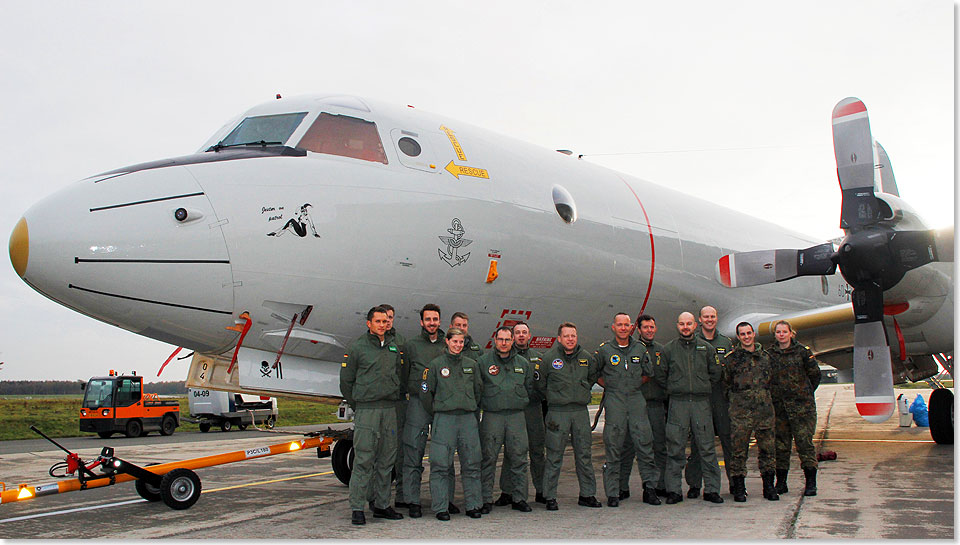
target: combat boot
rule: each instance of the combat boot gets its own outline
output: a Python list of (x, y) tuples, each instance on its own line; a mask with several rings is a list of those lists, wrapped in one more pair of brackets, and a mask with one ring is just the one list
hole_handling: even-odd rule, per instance
[(768, 500), (774, 501), (779, 500), (779, 496), (776, 491), (774, 486), (775, 472), (769, 471), (761, 474), (763, 486), (763, 497)]
[(805, 468), (803, 469), (806, 480), (805, 488), (803, 494), (805, 496), (817, 496), (817, 486), (816, 482), (817, 468)]
[(787, 469), (776, 469), (776, 482), (775, 489), (778, 494), (782, 495), (788, 493), (788, 487), (787, 483), (788, 471)]
[(735, 476), (731, 478), (731, 485), (733, 489), (734, 502), (747, 502), (747, 497), (745, 487), (745, 476)]
[(643, 495), (642, 502), (652, 505), (661, 505), (661, 502), (654, 488), (648, 485), (644, 485), (643, 491)]

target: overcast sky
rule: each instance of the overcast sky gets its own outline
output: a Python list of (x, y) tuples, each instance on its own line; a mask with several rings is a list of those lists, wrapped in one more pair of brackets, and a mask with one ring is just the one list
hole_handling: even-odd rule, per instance
[[(901, 194), (934, 227), (953, 225), (955, 205), (955, 4), (945, 0), (865, 0), (628, 2), (488, 1), (480, 3), (438, 2), (0, 2), (0, 235), (7, 237), (27, 207), (80, 178), (125, 165), (190, 153), (231, 117), (280, 93), (286, 96), (324, 92), (351, 93), (435, 112), (553, 149), (568, 148), (596, 163), (687, 192), (824, 239), (839, 236), (839, 198), (830, 122), (832, 107), (845, 96), (858, 96), (868, 106), (873, 134), (889, 153)], [(5, 258), (0, 275), (0, 380), (81, 379), (115, 368), (152, 376), (174, 347), (89, 319), (47, 300), (23, 283)], [(186, 361), (168, 366), (162, 379), (184, 379)]]

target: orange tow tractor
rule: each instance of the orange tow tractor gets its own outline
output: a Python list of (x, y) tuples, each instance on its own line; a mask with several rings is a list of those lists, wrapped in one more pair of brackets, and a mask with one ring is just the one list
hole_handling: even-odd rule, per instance
[(102, 438), (108, 438), (115, 433), (123, 433), (128, 437), (136, 437), (145, 435), (152, 431), (158, 431), (163, 435), (172, 435), (180, 423), (179, 402), (175, 399), (162, 399), (156, 394), (142, 393), (142, 377), (134, 373), (130, 375), (120, 375), (111, 370), (108, 377), (93, 377), (83, 386), (85, 393), (80, 412), (79, 428), (81, 432), (95, 432)]

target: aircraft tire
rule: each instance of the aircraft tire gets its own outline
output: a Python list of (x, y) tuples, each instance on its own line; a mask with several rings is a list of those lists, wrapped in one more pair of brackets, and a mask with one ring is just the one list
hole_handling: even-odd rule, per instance
[(201, 482), (196, 473), (186, 468), (177, 468), (165, 474), (161, 480), (160, 492), (164, 503), (169, 507), (176, 510), (182, 510), (190, 508), (199, 499), (201, 492)]
[(164, 436), (168, 436), (173, 435), (177, 426), (176, 424), (176, 420), (173, 416), (167, 415), (162, 419), (160, 433)]
[(928, 412), (930, 433), (933, 440), (938, 444), (954, 444), (954, 403), (953, 394), (949, 389), (943, 388), (933, 390), (929, 398), (929, 408)]
[(143, 429), (142, 425), (140, 421), (136, 419), (131, 419), (133, 420), (128, 421), (125, 427), (125, 434), (127, 438), (140, 437), (143, 433)]
[(354, 461), (354, 456), (353, 441), (350, 439), (341, 439), (335, 443), (331, 457), (331, 461), (334, 472), (339, 481), (345, 485), (349, 485), (351, 475)]

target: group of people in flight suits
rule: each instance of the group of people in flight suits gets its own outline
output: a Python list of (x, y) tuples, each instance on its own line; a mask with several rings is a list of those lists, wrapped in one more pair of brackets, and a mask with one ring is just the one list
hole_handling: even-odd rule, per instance
[[(610, 326), (614, 337), (591, 352), (579, 345), (576, 324), (560, 323), (554, 345), (542, 353), (530, 347), (531, 331), (523, 321), (495, 330), (492, 350), (483, 351), (469, 334), (469, 317), (463, 312), (454, 313), (446, 333), (440, 327), (441, 309), (429, 303), (419, 311), (421, 332), (408, 340), (393, 329), (394, 310), (389, 304), (371, 308), (367, 314), (367, 332), (349, 346), (340, 367), (341, 393), (354, 412), (354, 463), (349, 486), (353, 525), (365, 524), (365, 505), (379, 518), (398, 520), (404, 517), (390, 505), (392, 473), (397, 481), (395, 507), (408, 509), (410, 518), (422, 518), (421, 491), (424, 452), (429, 438), (431, 511), (443, 522), (461, 511), (453, 502), (455, 480), (454, 455), (459, 455), (465, 514), (478, 519), (498, 505), (528, 513), (528, 473), (534, 484), (536, 501), (550, 511), (558, 511), (557, 488), (566, 442), (572, 443), (581, 506), (600, 508), (591, 450), (593, 433), (588, 411), (594, 383), (603, 387), (603, 491), (609, 508), (630, 497), (629, 480), (635, 458), (643, 484), (642, 502), (653, 505), (681, 503), (684, 472), (688, 486), (687, 497), (720, 504), (721, 473), (713, 437), (719, 437), (733, 501), (746, 502), (746, 461), (750, 435), (756, 436), (764, 499), (775, 500), (786, 493), (792, 443), (796, 444), (805, 478), (804, 496), (816, 495), (817, 460), (812, 441), (817, 419), (814, 392), (820, 381), (819, 365), (808, 347), (798, 344), (789, 322), (776, 322), (772, 347), (760, 347), (751, 323), (738, 323), (736, 342), (716, 331), (717, 311), (708, 305), (700, 310), (699, 321), (688, 311), (676, 318), (679, 337), (664, 345), (656, 341), (657, 324), (653, 316), (616, 313)], [(503, 450), (498, 499), (493, 500), (497, 461)]]

